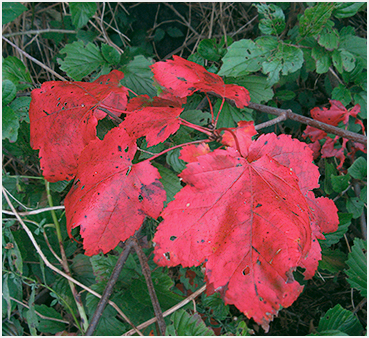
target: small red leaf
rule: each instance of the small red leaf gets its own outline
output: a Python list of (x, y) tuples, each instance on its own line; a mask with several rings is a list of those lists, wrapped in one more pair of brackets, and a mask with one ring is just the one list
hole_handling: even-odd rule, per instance
[(190, 145), (184, 146), (181, 151), (181, 156), (180, 154), (179, 158), (186, 162), (193, 162), (197, 161), (198, 156), (204, 155), (210, 152), (210, 149), (207, 143), (201, 143), (197, 145), (191, 144), (193, 145)]
[(249, 93), (244, 87), (228, 84), (226, 85), (221, 77), (215, 74), (209, 72), (202, 66), (184, 59), (178, 56), (173, 56), (173, 60), (167, 60), (164, 62), (158, 62), (151, 66), (155, 79), (159, 84), (167, 89), (171, 93), (179, 97), (184, 97), (192, 95), (195, 91), (201, 91), (207, 93), (213, 93), (225, 98), (232, 100), (238, 108), (242, 108), (248, 105), (250, 101)]
[(137, 147), (134, 140), (127, 135), (123, 128), (117, 127), (109, 132), (102, 141), (98, 139), (90, 142), (82, 152), (78, 162), (77, 174), (72, 188), (65, 199), (65, 203), (68, 234), (74, 228), (80, 226), (80, 231), (84, 241), (85, 255), (92, 255), (97, 254), (101, 251), (105, 253), (115, 248), (120, 241), (124, 241), (132, 235), (139, 229), (146, 216), (157, 218), (162, 210), (166, 195), (161, 183), (159, 172), (147, 160), (133, 165), (132, 163)]
[(166, 140), (170, 135), (175, 133), (180, 128), (180, 121), (179, 116), (183, 110), (178, 104), (177, 102), (157, 97), (150, 99), (146, 94), (132, 99), (128, 105), (127, 108), (128, 115), (123, 122), (122, 125), (131, 137), (138, 139), (139, 137), (146, 136), (147, 143), (149, 147), (162, 142)]
[(98, 120), (104, 118), (106, 114), (97, 109), (98, 106), (108, 108), (116, 115), (120, 115), (127, 105), (127, 89), (119, 86), (119, 80), (123, 78), (123, 73), (115, 70), (108, 75), (104, 75), (92, 83), (78, 82), (63, 82), (57, 81), (45, 82), (40, 89), (32, 90), (32, 99), (29, 112), (30, 118), (31, 145), (33, 149), (40, 149), (39, 154), (44, 177), (51, 182), (62, 180), (70, 180), (75, 176), (78, 157), (85, 146), (92, 140), (96, 139), (96, 127)]

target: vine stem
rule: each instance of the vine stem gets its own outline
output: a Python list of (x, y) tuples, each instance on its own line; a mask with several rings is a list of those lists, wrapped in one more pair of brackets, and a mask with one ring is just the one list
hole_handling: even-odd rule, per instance
[(134, 242), (132, 238), (129, 238), (126, 242), (123, 250), (120, 255), (111, 275), (101, 298), (97, 306), (93, 316), (90, 322), (90, 324), (86, 332), (86, 336), (91, 336), (95, 330), (101, 316), (103, 312), (115, 285), (118, 279), (124, 265), (131, 251)]
[(220, 113), (223, 107), (225, 100), (224, 96), (222, 99), (222, 101), (217, 115), (214, 125), (216, 127)]
[[(40, 256), (43, 261), (48, 268), (70, 281), (79, 286), (90, 293), (99, 298), (103, 297), (98, 293), (67, 274), (57, 268), (52, 264), (49, 261), (42, 251), (29, 228), (26, 225), (22, 219), (17, 212), (15, 208), (11, 202), (6, 190), (2, 187), (3, 194), (8, 204), (13, 212), (15, 216), (26, 232), (37, 252)], [(108, 302), (119, 314), (123, 319), (133, 327), (133, 331), (141, 335), (143, 335), (132, 322), (128, 318), (123, 312), (114, 302), (109, 300)], [(79, 326), (79, 322), (75, 323)]]
[[(55, 227), (60, 249), (62, 261), (61, 261), (63, 268), (68, 275), (71, 276), (70, 270), (68, 264), (67, 258), (65, 253), (61, 231), (59, 222), (54, 209), (51, 209), (50, 212), (52, 216)], [(83, 330), (86, 331), (89, 325), (87, 316), (82, 302), (79, 294), (74, 283), (72, 281), (68, 280), (69, 285), (76, 303), (78, 311), (80, 315), (82, 322)], [(45, 184), (46, 188), (48, 202), (50, 207), (53, 208), (53, 204), (52, 197), (50, 191), (50, 183), (45, 180)]]
[(180, 123), (183, 125), (193, 129), (197, 130), (210, 136), (212, 135), (212, 131), (211, 133), (210, 129), (204, 127), (198, 126), (187, 121), (181, 118), (179, 118)]
[(222, 128), (219, 128), (218, 131), (226, 131), (232, 134), (233, 137), (235, 141), (237, 150), (238, 150), (239, 154), (241, 154), (241, 152), (238, 140), (236, 134), (229, 128), (225, 128), (226, 127)]
[(166, 325), (164, 319), (156, 293), (154, 287), (151, 276), (151, 271), (148, 263), (147, 258), (143, 251), (141, 247), (137, 242), (137, 239), (133, 239), (133, 246), (138, 256), (141, 266), (143, 274), (145, 278), (149, 293), (154, 310), (157, 319), (159, 331), (159, 335), (165, 335), (166, 329)]
[(293, 113), (290, 109), (286, 110), (267, 106), (250, 102), (247, 107), (258, 111), (270, 114), (279, 116), (285, 114), (287, 119), (293, 120), (313, 127), (324, 131), (328, 133), (337, 135), (344, 138), (363, 144), (367, 144), (367, 136), (363, 135), (339, 128), (304, 116)]
[(156, 159), (156, 158), (161, 156), (166, 153), (177, 148), (183, 147), (187, 145), (195, 144), (205, 142), (205, 143), (210, 142), (212, 141), (208, 139), (202, 139), (204, 140), (200, 140), (189, 142), (187, 143), (174, 146), (163, 151), (154, 155), (153, 157), (147, 159), (150, 160), (150, 161)]

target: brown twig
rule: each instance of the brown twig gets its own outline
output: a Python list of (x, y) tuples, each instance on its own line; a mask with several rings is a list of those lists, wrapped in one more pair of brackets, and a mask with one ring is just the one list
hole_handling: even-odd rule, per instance
[(267, 106), (250, 102), (247, 107), (255, 110), (266, 113), (279, 116), (286, 113), (286, 118), (292, 120), (305, 124), (310, 126), (324, 131), (328, 133), (337, 135), (342, 137), (359, 143), (366, 144), (367, 142), (367, 136), (363, 135), (346, 130), (341, 129), (313, 119), (300, 115), (294, 113), (290, 110), (285, 110), (277, 108)]
[(86, 332), (86, 336), (91, 336), (95, 330), (101, 316), (108, 302), (109, 298), (118, 279), (124, 265), (129, 255), (133, 245), (134, 241), (130, 237), (126, 242), (124, 249), (120, 255), (112, 273), (105, 289), (95, 311), (88, 328)]
[(145, 278), (149, 293), (156, 317), (157, 319), (159, 331), (159, 335), (165, 335), (166, 325), (164, 319), (156, 293), (154, 287), (151, 277), (151, 272), (150, 268), (148, 264), (147, 258), (143, 251), (141, 247), (137, 242), (137, 240), (133, 240), (133, 246), (138, 256), (141, 266), (143, 274)]

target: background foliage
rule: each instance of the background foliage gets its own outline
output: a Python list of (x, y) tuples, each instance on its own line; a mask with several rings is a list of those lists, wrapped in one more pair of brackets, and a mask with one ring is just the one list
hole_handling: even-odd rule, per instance
[[(325, 3), (70, 3), (2, 3), (3, 33), (2, 90), (3, 126), (3, 186), (12, 197), (12, 203), (22, 215), (47, 259), (59, 269), (61, 264), (55, 256), (60, 254), (55, 219), (50, 212), (34, 214), (28, 212), (50, 206), (50, 197), (54, 206), (60, 206), (71, 185), (64, 181), (45, 185), (40, 172), (38, 154), (29, 146), (29, 117), (30, 91), (46, 81), (61, 79), (91, 81), (113, 69), (123, 70), (125, 77), (121, 83), (139, 94), (157, 95), (149, 65), (177, 54), (204, 66), (208, 70), (224, 77), (226, 82), (244, 86), (250, 91), (251, 101), (285, 109), (308, 117), (313, 107), (329, 107), (329, 99), (340, 100), (348, 109), (357, 104), (362, 105), (358, 117), (366, 124), (367, 86), (366, 3)], [(341, 171), (337, 170), (337, 158), (317, 158), (315, 162), (320, 167), (321, 187), (315, 194), (332, 198), (339, 210), (340, 224), (338, 230), (322, 241), (323, 257), (316, 275), (311, 281), (302, 281), (302, 273), (297, 270), (296, 279), (305, 284), (305, 291), (290, 308), (282, 310), (271, 326), (270, 335), (361, 335), (366, 328), (366, 156), (358, 150), (354, 158), (347, 157)], [(66, 279), (46, 266), (3, 198), (3, 295), (3, 335), (78, 333), (78, 310)], [(202, 294), (196, 300), (196, 308), (190, 303), (166, 318), (168, 335), (234, 335), (265, 334), (262, 330), (234, 307), (225, 305), (219, 296)], [(203, 277), (201, 268), (158, 268), (152, 260), (150, 241), (157, 225), (156, 221), (147, 219), (143, 233), (148, 241), (146, 252), (156, 290), (163, 312), (201, 288)], [(108, 255), (84, 256), (81, 244), (70, 241), (67, 235), (63, 209), (55, 211), (72, 277), (102, 294), (121, 250), (119, 246)], [(111, 298), (137, 326), (154, 316), (137, 255), (131, 254), (121, 274)], [(185, 164), (178, 157), (180, 151), (174, 150), (155, 164), (160, 172), (170, 201), (181, 186), (176, 174), (182, 171)], [(226, 103), (219, 123), (219, 127), (234, 127), (239, 120), (254, 120), (257, 125), (273, 117), (247, 108), (240, 110)], [(131, 329), (109, 305), (103, 314), (95, 335), (119, 335)], [(208, 123), (209, 113), (200, 96), (194, 95), (187, 104), (184, 113), (189, 121), (204, 125)], [(272, 132), (289, 134), (301, 140), (305, 126), (290, 120), (263, 129), (263, 133)], [(188, 142), (200, 136), (184, 126), (170, 140), (171, 145)], [(79, 295), (90, 319), (99, 300), (90, 293), (82, 291)], [(99, 123), (98, 132), (100, 138), (113, 126), (107, 118)], [(354, 132), (360, 132), (360, 126), (350, 119), (348, 129)], [(156, 333), (155, 324), (142, 329), (143, 334)], [(160, 144), (149, 149), (153, 152), (161, 152)], [(140, 148), (148, 148), (143, 140)], [(220, 100), (214, 106), (219, 110)]]

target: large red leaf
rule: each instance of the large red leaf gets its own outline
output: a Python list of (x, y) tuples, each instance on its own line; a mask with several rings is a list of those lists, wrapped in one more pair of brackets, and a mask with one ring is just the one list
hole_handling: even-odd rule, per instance
[(168, 60), (164, 62), (158, 62), (151, 66), (155, 79), (159, 84), (167, 89), (171, 93), (179, 97), (185, 97), (191, 95), (198, 90), (207, 93), (214, 93), (224, 98), (228, 98), (234, 102), (238, 108), (242, 108), (248, 105), (250, 101), (249, 92), (243, 87), (231, 84), (225, 84), (223, 80), (220, 76), (209, 72), (202, 66), (190, 61), (184, 59), (178, 56), (173, 56), (173, 60)]
[(39, 154), (44, 177), (51, 182), (62, 180), (70, 180), (75, 176), (78, 157), (85, 146), (92, 140), (96, 139), (96, 127), (99, 120), (105, 117), (107, 114), (96, 108), (100, 106), (108, 109), (119, 116), (126, 107), (128, 90), (124, 87), (119, 86), (119, 82), (124, 76), (122, 72), (115, 70), (109, 74), (102, 76), (92, 83), (78, 82), (67, 82), (53, 81), (43, 83), (41, 88), (32, 91), (32, 99), (29, 112), (30, 118), (31, 145), (33, 149), (40, 149)]
[(127, 107), (128, 114), (121, 126), (125, 128), (129, 135), (137, 139), (138, 137), (146, 136), (147, 143), (149, 147), (164, 141), (172, 134), (173, 134), (180, 128), (180, 121), (179, 116), (183, 110), (178, 101), (173, 101), (157, 97), (152, 98), (151, 100), (147, 94), (131, 99)]
[[(220, 291), (227, 303), (234, 304), (250, 318), (252, 317), (267, 330), (270, 321), (280, 308), (290, 306), (300, 294), (302, 287), (293, 278), (293, 271), (299, 266), (306, 268), (305, 277), (311, 277), (315, 272), (320, 255), (320, 247), (316, 237), (322, 238), (318, 221), (312, 217), (311, 205), (307, 197), (310, 179), (311, 189), (317, 187), (318, 171), (313, 169), (311, 152), (306, 145), (290, 138), (279, 137), (266, 135), (251, 143), (245, 140), (240, 142), (241, 153), (249, 153), (246, 159), (232, 146), (199, 156), (196, 161), (190, 162), (180, 176), (187, 184), (162, 213), (164, 220), (159, 226), (155, 238), (155, 260), (159, 265), (173, 266), (179, 264), (186, 266), (197, 266), (205, 262), (208, 290)], [(325, 204), (318, 201), (321, 212), (326, 210)], [(296, 169), (300, 163), (306, 173)], [(186, 157), (190, 159), (189, 149), (186, 149)]]
[(157, 218), (162, 210), (166, 195), (161, 183), (158, 170), (151, 165), (149, 161), (145, 161), (135, 164), (131, 164), (137, 148), (135, 141), (120, 127), (116, 127), (107, 134), (103, 140), (96, 139), (88, 144), (79, 157), (77, 174), (72, 188), (65, 199), (65, 203), (68, 234), (74, 228), (80, 226), (86, 255), (94, 255), (101, 251), (105, 253), (115, 248), (120, 241), (124, 241), (138, 230), (146, 216)]

